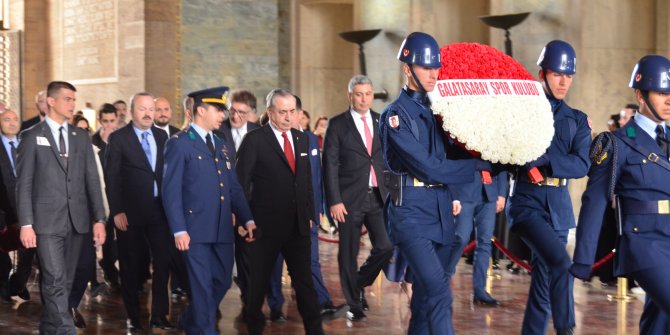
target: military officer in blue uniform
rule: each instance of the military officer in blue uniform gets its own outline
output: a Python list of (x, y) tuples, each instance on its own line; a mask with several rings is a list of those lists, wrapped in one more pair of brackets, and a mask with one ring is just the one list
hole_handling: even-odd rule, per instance
[[(526, 243), (532, 251), (531, 263), (532, 267), (530, 289), (522, 327), (522, 334), (534, 335), (546, 334), (549, 321), (552, 317), (557, 334), (573, 334), (575, 325), (573, 290), (573, 278), (568, 271), (571, 263), (570, 257), (566, 250), (567, 236), (570, 229), (576, 226), (568, 188), (568, 179), (585, 177), (590, 165), (588, 153), (591, 142), (591, 132), (587, 116), (582, 112), (572, 108), (563, 100), (569, 90), (576, 67), (576, 54), (571, 45), (563, 41), (556, 40), (548, 43), (542, 51), (537, 64), (540, 66), (539, 77), (552, 108), (555, 134), (546, 152), (540, 157), (519, 170), (514, 194), (510, 199), (510, 229), (516, 232)], [(529, 177), (533, 171), (542, 173), (542, 181)]]
[(179, 321), (179, 326), (188, 334), (217, 334), (215, 312), (231, 284), (232, 279), (234, 231), (232, 214), (236, 215), (237, 220), (248, 225), (253, 224), (252, 216), (242, 189), (238, 181), (230, 151), (230, 144), (212, 133), (223, 122), (228, 87), (217, 87), (190, 93), (188, 96), (194, 99), (193, 122), (190, 127), (172, 137), (166, 144), (163, 186), (163, 203), (171, 230), (174, 235), (177, 249), (183, 252), (190, 282), (190, 304)]
[(491, 170), (474, 171), (474, 181), (470, 183), (451, 185), (452, 194), (456, 200), (460, 202), (461, 210), (456, 219), (455, 238), (452, 244), (450, 259), (448, 265), (449, 274), (453, 276), (455, 269), (474, 228), (476, 236), (476, 245), (474, 257), (472, 278), (473, 292), (473, 304), (488, 306), (496, 306), (501, 304), (489, 294), (485, 289), (491, 251), (491, 241), (496, 221), (496, 213), (504, 210), (507, 192), (507, 172), (501, 172), (494, 175)]
[(401, 46), (397, 57), (403, 63), (403, 72), (407, 79), (407, 84), (401, 91), (396, 100), (386, 107), (380, 118), (379, 126), (385, 165), (388, 170), (384, 174), (384, 180), (389, 187), (391, 195), (385, 204), (389, 237), (407, 260), (413, 272), (414, 288), (411, 304), (412, 313), (408, 334), (454, 334), (451, 317), (452, 296), (446, 267), (454, 234), (454, 219), (452, 213), (452, 200), (448, 188), (451, 183), (472, 182), (475, 165), (473, 159), (453, 160), (447, 157), (440, 127), (436, 123), (426, 91), (433, 91), (441, 65), (439, 47), (433, 36), (420, 32), (414, 32), (407, 37)]
[(573, 264), (570, 270), (576, 277), (586, 279), (590, 276), (604, 211), (615, 196), (619, 221), (619, 237), (617, 241), (615, 261), (615, 275), (626, 275), (631, 277), (646, 291), (646, 300), (640, 322), (640, 335), (670, 334), (670, 292), (667, 288), (667, 281), (670, 276), (670, 182), (670, 164), (668, 160), (668, 127), (666, 123), (670, 118), (670, 60), (660, 55), (648, 55), (641, 58), (633, 71), (629, 87), (633, 88), (640, 107), (633, 120), (612, 134), (602, 133), (594, 141), (591, 151), (592, 166), (589, 172), (588, 185), (583, 195)]

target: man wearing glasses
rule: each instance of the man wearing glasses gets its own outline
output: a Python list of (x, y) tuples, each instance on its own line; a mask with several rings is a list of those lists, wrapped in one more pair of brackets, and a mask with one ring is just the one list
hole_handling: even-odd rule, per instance
[(258, 125), (249, 121), (249, 115), (255, 113), (257, 100), (254, 94), (246, 90), (235, 90), (230, 95), (229, 118), (225, 121), (224, 121), (219, 130), (225, 134), (226, 138), (231, 140), (234, 144), (235, 150), (234, 155), (242, 142), (245, 135), (250, 131), (259, 127)]

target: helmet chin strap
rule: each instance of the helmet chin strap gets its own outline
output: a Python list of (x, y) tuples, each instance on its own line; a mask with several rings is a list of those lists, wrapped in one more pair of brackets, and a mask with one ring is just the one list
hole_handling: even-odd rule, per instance
[(649, 100), (649, 91), (644, 90), (646, 91), (641, 90), (641, 92), (643, 99), (649, 110), (655, 118), (659, 121), (664, 121), (664, 119), (660, 117), (660, 116), (652, 105)]
[(554, 99), (558, 100), (554, 95), (548, 82), (546, 78), (547, 76), (546, 70), (543, 67), (542, 71), (543, 75), (543, 79), (545, 86), (546, 89), (550, 97)]
[(413, 69), (413, 65), (411, 64), (407, 64), (410, 70), (410, 72), (414, 80), (421, 92), (426, 93), (428, 93), (427, 92), (420, 82)]

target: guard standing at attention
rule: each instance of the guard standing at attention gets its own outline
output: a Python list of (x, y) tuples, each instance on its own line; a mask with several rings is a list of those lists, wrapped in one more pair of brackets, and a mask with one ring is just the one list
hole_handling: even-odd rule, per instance
[(454, 334), (451, 309), (452, 297), (447, 266), (454, 233), (454, 218), (452, 214), (452, 198), (448, 189), (448, 184), (472, 182), (475, 167), (473, 159), (452, 160), (447, 157), (441, 129), (435, 121), (427, 94), (435, 86), (441, 65), (439, 45), (431, 35), (415, 31), (404, 40), (397, 57), (403, 63), (403, 72), (408, 81), (395, 101), (385, 108), (379, 122), (381, 143), (386, 168), (391, 171), (384, 171), (384, 180), (390, 190), (391, 196), (386, 199), (385, 207), (389, 237), (407, 260), (413, 272), (414, 283), (411, 304), (412, 314), (408, 334)]
[[(542, 51), (537, 64), (541, 67), (538, 76), (542, 82), (545, 93), (552, 107), (555, 133), (550, 145), (546, 152), (536, 160), (519, 169), (515, 192), (510, 199), (510, 229), (517, 233), (532, 250), (531, 264), (532, 268), (530, 289), (522, 327), (522, 334), (529, 335), (546, 334), (549, 321), (553, 316), (553, 324), (558, 335), (573, 334), (575, 325), (573, 289), (573, 278), (568, 271), (571, 263), (566, 247), (568, 231), (576, 226), (568, 188), (568, 179), (585, 177), (591, 164), (588, 155), (591, 139), (591, 131), (588, 118), (584, 113), (568, 106), (563, 99), (567, 95), (576, 70), (576, 54), (571, 45), (563, 41), (556, 40), (548, 43)], [(533, 171), (541, 172), (542, 178), (539, 182), (530, 176)]]
[(670, 60), (660, 55), (648, 55), (641, 58), (633, 71), (629, 86), (633, 88), (640, 107), (632, 121), (613, 133), (603, 132), (594, 141), (591, 151), (592, 166), (587, 187), (583, 195), (573, 264), (570, 270), (576, 277), (583, 279), (589, 278), (602, 222), (602, 214), (615, 196), (618, 216), (618, 234), (615, 263), (615, 276), (626, 275), (635, 280), (646, 292), (646, 300), (640, 322), (640, 334), (670, 334), (670, 293), (667, 289), (667, 280), (670, 276), (670, 180), (670, 167), (668, 149), (669, 128), (666, 123), (670, 117)]

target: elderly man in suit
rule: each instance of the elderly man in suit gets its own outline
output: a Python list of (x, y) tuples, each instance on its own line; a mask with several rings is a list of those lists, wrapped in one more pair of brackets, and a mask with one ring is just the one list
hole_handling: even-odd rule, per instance
[[(379, 273), (392, 256), (393, 249), (384, 226), (382, 210), (387, 193), (384, 184), (381, 180), (384, 167), (378, 131), (379, 114), (369, 110), (373, 99), (373, 87), (370, 79), (362, 75), (356, 75), (349, 81), (348, 88), (349, 109), (331, 119), (325, 136), (323, 154), (324, 178), (325, 192), (332, 217), (339, 222), (339, 246), (338, 259), (341, 285), (350, 311), (347, 316), (352, 321), (359, 321), (367, 318), (363, 311), (367, 309), (367, 303), (364, 299), (364, 288), (372, 284)], [(373, 250), (359, 270), (357, 261), (361, 235), (361, 229), (364, 224), (368, 231)]]
[[(15, 195), (17, 148), (19, 143), (17, 135), (19, 131), (20, 124), (18, 115), (10, 109), (5, 109), (4, 104), (0, 103), (5, 111), (0, 111), (0, 183), (3, 187), (0, 190), (0, 213), (4, 213), (4, 218), (0, 216), (0, 226), (4, 227), (10, 225), (16, 224), (18, 220), (16, 213), (16, 199)], [(12, 303), (9, 282), (9, 274), (12, 268), (12, 262), (7, 252), (0, 252), (0, 301), (6, 303)]]
[(246, 302), (246, 318), (250, 334), (262, 334), (265, 322), (261, 309), (270, 280), (272, 269), (280, 252), (285, 258), (296, 294), (298, 306), (307, 334), (323, 334), (320, 315), (320, 308), (311, 274), (310, 229), (315, 220), (310, 167), (308, 138), (301, 131), (291, 128), (297, 115), (295, 96), (285, 89), (273, 89), (266, 98), (269, 123), (261, 128), (247, 134), (237, 154), (237, 168), (240, 182), (249, 200), (256, 224), (241, 227), (248, 234), (249, 244), (248, 262), (249, 268), (249, 286)]
[(174, 328), (167, 319), (169, 304), (167, 289), (169, 269), (171, 238), (161, 199), (162, 192), (160, 187), (163, 175), (163, 149), (168, 135), (153, 125), (155, 108), (152, 94), (146, 93), (136, 93), (130, 101), (131, 122), (110, 135), (106, 154), (105, 173), (110, 212), (116, 228), (118, 243), (122, 292), (123, 299), (130, 322), (130, 329), (143, 329), (139, 319), (140, 315), (140, 305), (138, 296), (140, 272), (142, 265), (139, 255), (143, 243), (148, 243), (151, 251), (153, 267), (152, 282), (152, 297), (150, 326), (168, 330)]
[(23, 132), (18, 150), (17, 167), (17, 202), (19, 221), (21, 226), (20, 239), (25, 248), (36, 248), (39, 255), (44, 306), (39, 328), (42, 334), (76, 334), (72, 318), (68, 311), (68, 299), (82, 243), (91, 243), (83, 238), (90, 229), (93, 221), (93, 240), (97, 246), (105, 242), (105, 217), (98, 174), (91, 142), (85, 130), (70, 126), (67, 121), (72, 118), (75, 107), (75, 87), (67, 82), (55, 81), (47, 86), (47, 101), (49, 109), (45, 120)]
[(213, 130), (218, 129), (223, 119), (226, 106), (225, 93), (228, 87), (217, 87), (189, 93), (194, 103), (193, 122), (189, 128), (171, 138), (166, 145), (163, 186), (165, 196), (163, 200), (177, 249), (183, 252), (190, 282), (191, 302), (179, 321), (179, 325), (188, 334), (217, 334), (215, 312), (230, 286), (232, 281), (234, 231), (232, 213), (241, 222), (249, 226), (254, 225), (246, 199), (237, 178), (228, 143), (214, 134)]

